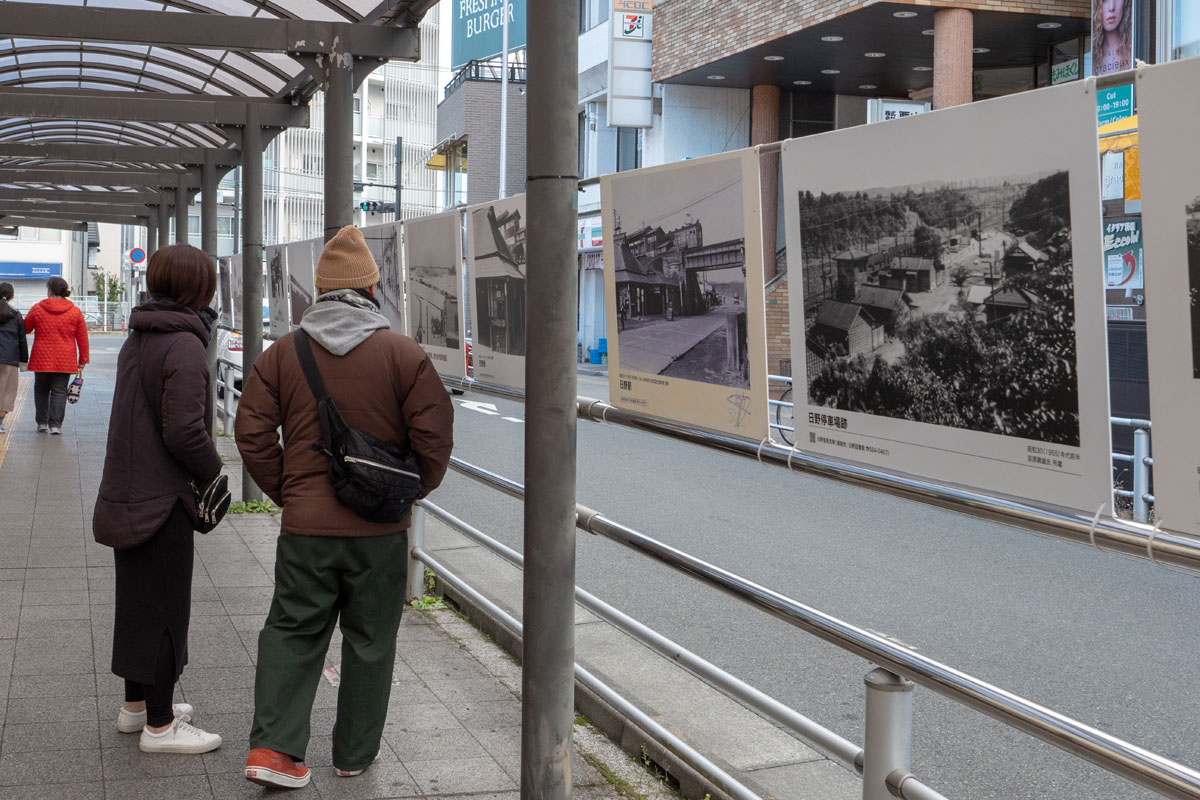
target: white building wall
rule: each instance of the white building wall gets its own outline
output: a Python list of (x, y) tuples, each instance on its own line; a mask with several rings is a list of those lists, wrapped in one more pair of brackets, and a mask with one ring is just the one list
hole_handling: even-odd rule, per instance
[(46, 264), (50, 275), (58, 275), (66, 279), (75, 295), (85, 295), (90, 289), (90, 278), (84, 279), (87, 271), (84, 264), (86, 233), (47, 229), (21, 228), (17, 238), (0, 237), (0, 282), (8, 282), (14, 286), (16, 305), (22, 311), (27, 310), (32, 304), (45, 298), (47, 277), (27, 278), (4, 277), (6, 262)]
[(662, 114), (654, 116), (654, 127), (646, 130), (643, 139), (643, 166), (651, 166), (725, 152), (750, 146), (750, 91), (745, 89), (730, 89), (664, 84), (662, 88)]

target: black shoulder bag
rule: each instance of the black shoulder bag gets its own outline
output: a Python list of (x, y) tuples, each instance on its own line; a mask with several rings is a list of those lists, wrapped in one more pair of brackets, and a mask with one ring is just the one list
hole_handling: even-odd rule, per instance
[(315, 361), (307, 334), (301, 328), (294, 333), (297, 356), (310, 389), (316, 401), (324, 445), (312, 444), (313, 449), (324, 453), (329, 459), (328, 477), (339, 502), (370, 522), (393, 523), (401, 521), (408, 513), (420, 490), (420, 475), (415, 455), (400, 451), (397, 447), (348, 426), (327, 390)]

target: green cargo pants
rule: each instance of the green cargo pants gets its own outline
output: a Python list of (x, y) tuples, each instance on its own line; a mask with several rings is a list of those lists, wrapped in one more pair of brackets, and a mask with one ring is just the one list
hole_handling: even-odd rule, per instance
[(333, 766), (348, 770), (366, 768), (378, 753), (392, 685), (397, 633), (405, 600), (407, 569), (407, 530), (392, 535), (372, 537), (340, 537), (282, 534), (278, 537), (274, 596), (266, 623), (259, 636), (251, 748), (268, 748), (302, 761), (309, 741), (311, 709), (333, 629), (338, 620), (343, 637), (337, 709), (332, 748)]

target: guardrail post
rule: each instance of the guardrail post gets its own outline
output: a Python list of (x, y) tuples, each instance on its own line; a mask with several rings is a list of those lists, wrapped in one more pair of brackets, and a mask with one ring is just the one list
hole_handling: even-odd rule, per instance
[(412, 509), (412, 517), (410, 526), (408, 530), (408, 558), (407, 601), (420, 600), (424, 593), (424, 564), (413, 556), (413, 551), (417, 548), (425, 549), (425, 533), (426, 511), (421, 505), (414, 505)]
[(1140, 428), (1134, 431), (1133, 486), (1133, 514), (1135, 521), (1145, 523), (1149, 522), (1149, 508), (1146, 496), (1150, 491), (1150, 470), (1147, 460), (1150, 455), (1150, 435), (1148, 431)]
[(232, 435), (233, 431), (233, 413), (232, 409), (233, 401), (233, 384), (231, 380), (231, 376), (232, 370), (228, 365), (222, 364), (221, 369), (222, 381), (224, 394), (223, 401), (223, 433), (227, 436)]
[(912, 694), (914, 683), (883, 668), (875, 668), (865, 676), (866, 694), (866, 735), (864, 749), (863, 800), (891, 800), (892, 795), (887, 785), (887, 778), (895, 770), (909, 770), (911, 760)]

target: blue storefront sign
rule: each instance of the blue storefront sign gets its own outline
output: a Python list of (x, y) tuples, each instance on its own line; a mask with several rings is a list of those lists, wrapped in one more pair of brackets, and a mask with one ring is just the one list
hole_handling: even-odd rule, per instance
[(62, 263), (0, 261), (0, 279), (46, 279), (62, 275)]
[(1133, 85), (1129, 84), (1112, 88), (1097, 90), (1097, 101), (1098, 127), (1132, 116), (1134, 112), (1133, 97)]
[(523, 49), (526, 45), (526, 0), (455, 0), (452, 24), (451, 68), (456, 70), (473, 60), (486, 60), (500, 55), (502, 50), (504, 10), (507, 6), (509, 17), (509, 51)]

